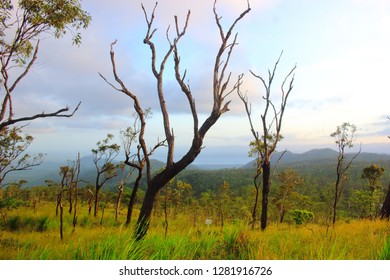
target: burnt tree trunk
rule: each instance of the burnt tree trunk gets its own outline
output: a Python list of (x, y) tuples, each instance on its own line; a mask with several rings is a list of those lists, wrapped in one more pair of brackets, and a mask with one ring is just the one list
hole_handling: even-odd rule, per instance
[(130, 199), (128, 206), (127, 216), (126, 221), (126, 226), (128, 226), (131, 222), (132, 213), (136, 199), (138, 190), (142, 176), (142, 173), (143, 167), (138, 169), (138, 175), (134, 184), (134, 186), (131, 194)]
[[(257, 212), (259, 196), (259, 188), (258, 177), (262, 174), (259, 172), (258, 171), (254, 178), (255, 194), (255, 200), (252, 212), (252, 230), (253, 228), (254, 230), (257, 219)], [(257, 170), (259, 170), (258, 167)]]
[(388, 220), (390, 217), (390, 183), (389, 186), (387, 194), (384, 202), (382, 207), (380, 215), (381, 215), (381, 219), (387, 218)]
[[(156, 197), (159, 191), (172, 179), (194, 161), (200, 152), (203, 142), (203, 137), (194, 141), (189, 152), (178, 162), (168, 166), (162, 171), (151, 179), (151, 180), (148, 184), (143, 202), (135, 230), (135, 240), (141, 240), (145, 236), (148, 230), (151, 216)], [(219, 116), (215, 119), (210, 121), (214, 124), (217, 120)], [(202, 131), (203, 126), (200, 130)]]
[(261, 229), (264, 230), (266, 229), (268, 216), (268, 198), (270, 187), (270, 183), (271, 165), (270, 161), (265, 161), (263, 165), (263, 181), (262, 198), (262, 202), (261, 223)]

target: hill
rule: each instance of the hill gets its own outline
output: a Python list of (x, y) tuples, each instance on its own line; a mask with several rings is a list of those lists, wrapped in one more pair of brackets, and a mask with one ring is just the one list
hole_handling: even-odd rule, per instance
[[(334, 150), (327, 148), (325, 149), (315, 149), (302, 153), (293, 153), (289, 151), (286, 151), (283, 156), (282, 156), (283, 152), (278, 152), (274, 154), (271, 159), (271, 163), (275, 164), (280, 158), (279, 165), (281, 167), (289, 166), (292, 167), (301, 165), (314, 164), (321, 164), (325, 165), (337, 163), (338, 152)], [(364, 163), (368, 164), (373, 163), (383, 164), (390, 161), (390, 155), (386, 154), (368, 153), (360, 153), (357, 157), (354, 162), (357, 163)], [(246, 169), (250, 169), (254, 167), (255, 159), (240, 168)], [(346, 153), (347, 160), (356, 154), (350, 153)], [(281, 155), (282, 157), (280, 160)]]
[[(192, 185), (195, 192), (199, 193), (209, 188), (216, 188), (226, 180), (234, 188), (239, 188), (245, 186), (252, 185), (254, 169), (254, 160), (243, 166), (237, 167), (228, 164), (224, 165), (191, 165), (176, 177)], [(278, 171), (288, 167), (293, 168), (306, 177), (313, 178), (322, 185), (333, 180), (338, 153), (331, 149), (316, 149), (301, 153), (293, 153), (289, 151), (285, 152), (278, 165)], [(9, 183), (24, 179), (29, 182), (24, 186), (46, 185), (45, 180), (60, 181), (59, 169), (61, 165), (72, 164), (71, 163), (45, 162), (41, 165), (31, 170), (11, 173), (7, 179)], [(352, 182), (359, 182), (362, 169), (372, 163), (378, 164), (384, 167), (387, 171), (383, 179), (386, 183), (390, 176), (388, 170), (390, 170), (390, 155), (370, 153), (361, 153), (356, 159), (350, 171), (350, 178)], [(85, 182), (94, 183), (96, 176), (96, 170), (91, 156), (81, 158), (81, 167), (80, 178)], [(164, 167), (164, 163), (157, 160), (152, 160), (152, 169), (155, 171)], [(271, 160), (275, 164), (283, 153), (279, 152), (274, 154)], [(114, 178), (109, 184), (113, 189), (117, 185), (119, 178)], [(145, 182), (143, 182), (141, 187), (145, 187)], [(348, 154), (349, 158), (353, 154)]]

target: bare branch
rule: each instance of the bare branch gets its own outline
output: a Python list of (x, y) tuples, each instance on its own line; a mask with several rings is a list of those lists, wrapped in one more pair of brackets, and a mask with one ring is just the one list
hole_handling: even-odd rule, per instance
[(29, 117), (25, 117), (14, 119), (13, 119), (0, 123), (0, 132), (4, 127), (20, 122), (29, 121), (40, 118), (53, 117), (63, 117), (68, 118), (72, 117), (77, 110), (78, 110), (80, 105), (81, 105), (81, 102), (79, 102), (75, 109), (69, 114), (61, 114), (68, 111), (69, 111), (69, 107), (66, 107), (52, 113), (46, 113), (42, 112), (41, 114), (37, 114)]

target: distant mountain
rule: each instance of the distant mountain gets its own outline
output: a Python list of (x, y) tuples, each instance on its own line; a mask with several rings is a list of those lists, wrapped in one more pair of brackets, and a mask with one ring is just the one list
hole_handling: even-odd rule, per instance
[[(67, 161), (69, 162), (44, 162), (39, 166), (34, 167), (30, 170), (14, 172), (9, 173), (6, 178), (5, 183), (16, 182), (22, 179), (27, 180), (26, 186), (46, 185), (45, 181), (50, 180), (56, 182), (60, 182), (61, 178), (59, 174), (60, 167), (66, 165), (73, 165), (73, 162)], [(93, 156), (85, 156), (80, 159), (80, 179), (84, 182), (94, 183), (96, 179), (96, 169), (95, 165), (93, 161)], [(152, 170), (156, 171), (164, 167), (164, 163), (160, 161), (152, 159), (151, 164)], [(119, 178), (113, 178), (110, 184), (116, 184)], [(118, 164), (120, 161), (115, 161), (114, 163)]]
[[(301, 153), (285, 152), (279, 163), (279, 170), (290, 166), (305, 175), (323, 176), (324, 178), (333, 176), (335, 165), (337, 161), (338, 152), (331, 149), (316, 149)], [(228, 178), (232, 181), (246, 180), (250, 183), (255, 161), (254, 160), (241, 167), (240, 166), (228, 164), (201, 164), (188, 166), (178, 177), (193, 182), (198, 182), (202, 187), (206, 188), (209, 184), (211, 180), (218, 181), (216, 178)], [(60, 166), (73, 164), (70, 162), (44, 162), (39, 166), (35, 167), (31, 170), (11, 173), (6, 177), (6, 182), (14, 182), (23, 179), (28, 181), (27, 186), (46, 185), (45, 180), (51, 180), (57, 182), (61, 179), (59, 173)], [(372, 163), (376, 163), (390, 169), (390, 155), (385, 154), (367, 153), (361, 153), (355, 160), (351, 171), (355, 177), (359, 177), (363, 168)], [(92, 156), (81, 157), (81, 167), (80, 178), (85, 182), (89, 182), (93, 184), (96, 178), (96, 170)], [(163, 162), (156, 160), (151, 160), (152, 170), (156, 171), (166, 166)], [(272, 164), (276, 164), (283, 152), (276, 152), (271, 159)], [(119, 178), (117, 177), (108, 183), (113, 187), (117, 185)], [(346, 156), (351, 157), (353, 153)], [(243, 179), (239, 177), (247, 177)]]
[[(294, 166), (304, 164), (333, 164), (337, 161), (338, 153), (337, 151), (327, 148), (323, 149), (315, 149), (302, 153), (293, 153), (287, 150), (282, 157), (279, 162), (279, 166)], [(390, 155), (386, 154), (368, 153), (360, 153), (355, 160), (356, 163), (379, 163), (383, 162), (390, 161)], [(274, 164), (277, 162), (283, 153), (284, 152), (276, 152), (271, 158), (271, 163)], [(255, 160), (253, 160), (240, 168), (246, 169), (254, 168)], [(348, 159), (356, 154), (350, 153), (346, 154)]]

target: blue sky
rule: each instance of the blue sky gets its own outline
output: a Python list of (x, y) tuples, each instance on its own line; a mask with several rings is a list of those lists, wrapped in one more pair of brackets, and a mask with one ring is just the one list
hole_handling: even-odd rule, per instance
[[(251, 0), (252, 10), (237, 26), (239, 44), (235, 48), (230, 66), (233, 78), (244, 72), (244, 88), (253, 106), (254, 121), (260, 130), (260, 113), (263, 105), (261, 97), (264, 92), (259, 81), (249, 74), (249, 69), (265, 77), (283, 49), (283, 54), (277, 73), (273, 95), (277, 103), (280, 82), (293, 66), (297, 64), (294, 89), (289, 99), (282, 131), (284, 138), (279, 146), (279, 150), (287, 149), (293, 152), (303, 152), (313, 148), (336, 147), (330, 135), (342, 122), (354, 123), (358, 128), (356, 142), (362, 144), (362, 151), (390, 153), (390, 144), (387, 137), (390, 133), (389, 109), (390, 21), (390, 2), (386, 0), (265, 0), (261, 1)], [(66, 105), (73, 107), (81, 100), (82, 104), (76, 115), (70, 119), (47, 119), (31, 123), (25, 130), (35, 138), (30, 151), (46, 153), (48, 159), (58, 158), (73, 159), (78, 151), (83, 155), (90, 155), (91, 148), (108, 133), (118, 134), (119, 130), (131, 124), (132, 105), (130, 99), (114, 91), (99, 77), (98, 71), (112, 81), (109, 51), (110, 43), (117, 38), (118, 42), (115, 48), (119, 73), (128, 87), (139, 94), (144, 108), (152, 107), (153, 115), (148, 126), (147, 138), (149, 146), (153, 146), (158, 138), (163, 139), (161, 114), (158, 110), (155, 83), (151, 74), (149, 48), (142, 43), (146, 30), (146, 25), (139, 1), (114, 0), (109, 1), (83, 0), (83, 6), (93, 18), (90, 28), (82, 32), (83, 44), (79, 47), (72, 46), (70, 38), (66, 37), (59, 40), (45, 38), (41, 43), (39, 57), (29, 76), (24, 80), (15, 96), (15, 113), (31, 114), (43, 111), (53, 111)], [(191, 13), (188, 31), (179, 46), (182, 59), (182, 69), (186, 69), (202, 121), (211, 110), (211, 74), (219, 39), (212, 12), (213, 0), (192, 1), (160, 0), (156, 12), (156, 43), (160, 51), (166, 51), (165, 30), (169, 24), (174, 25), (174, 14), (183, 22), (189, 8)], [(196, 163), (247, 162), (248, 143), (252, 140), (243, 105), (233, 92), (230, 112), (226, 112), (205, 138), (205, 148)], [(165, 86), (168, 106), (171, 112), (171, 122), (175, 132), (178, 159), (191, 143), (191, 119), (186, 101), (178, 89), (171, 71), (167, 71)], [(226, 26), (247, 7), (246, 0), (218, 0), (217, 9), (222, 18), (222, 23)], [(153, 9), (155, 1), (143, 0), (144, 5), (149, 12)], [(157, 156), (165, 154), (162, 149)]]

